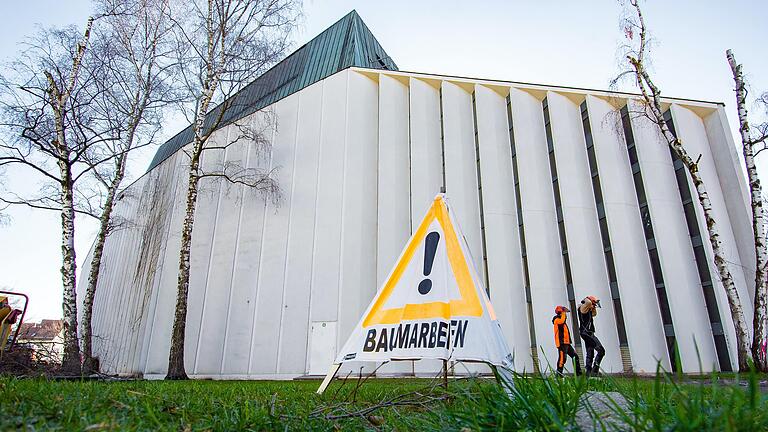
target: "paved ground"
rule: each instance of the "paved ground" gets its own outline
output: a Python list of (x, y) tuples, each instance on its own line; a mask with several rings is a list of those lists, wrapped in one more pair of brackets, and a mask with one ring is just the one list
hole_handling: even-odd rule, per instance
[(620, 416), (615, 413), (620, 412), (631, 412), (628, 402), (624, 396), (617, 392), (600, 392), (590, 391), (581, 396), (580, 406), (576, 414), (576, 423), (581, 431), (623, 430), (627, 430), (631, 429)]
[[(724, 379), (719, 379), (717, 383), (718, 385), (727, 386), (733, 386), (737, 385), (741, 387), (747, 388), (749, 386), (749, 382), (746, 380)], [(761, 392), (768, 393), (768, 380), (761, 380), (757, 383)], [(712, 385), (712, 382), (708, 380), (691, 380), (690, 382), (686, 381), (686, 384)]]

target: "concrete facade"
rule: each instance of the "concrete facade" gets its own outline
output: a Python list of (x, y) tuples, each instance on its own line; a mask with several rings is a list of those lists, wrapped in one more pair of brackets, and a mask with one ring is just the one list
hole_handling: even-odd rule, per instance
[[(484, 278), (519, 371), (546, 370), (556, 356), (551, 321), (555, 305), (568, 303), (558, 224), (561, 219), (565, 230), (575, 302), (592, 293), (604, 299), (596, 324), (607, 354), (602, 366), (609, 372), (655, 372), (658, 361), (669, 369), (670, 358), (646, 240), (624, 134), (616, 126), (616, 113), (635, 96), (597, 91), (349, 67), (267, 107), (276, 117), (271, 154), (261, 158), (248, 142), (240, 142), (225, 152), (206, 152), (203, 165), (212, 166), (234, 160), (249, 166), (275, 167), (284, 199), (276, 206), (244, 187), (206, 180), (196, 208), (186, 338), (186, 368), (191, 377), (277, 379), (324, 373), (389, 271), (434, 196), (444, 186), (470, 248), (473, 262)], [(121, 193), (115, 212), (131, 223), (107, 239), (94, 313), (94, 348), (106, 373), (162, 377), (166, 370), (175, 300), (180, 234), (186, 187), (186, 154), (178, 151)], [(684, 371), (728, 369), (719, 363), (670, 154), (648, 120), (633, 117), (631, 122), (674, 329)], [(702, 155), (700, 164), (721, 229), (721, 236), (741, 296), (751, 293), (749, 267), (752, 263), (744, 182), (722, 104), (667, 99), (677, 130), (691, 152)], [(596, 206), (580, 107), (587, 107), (603, 203)], [(381, 368), (381, 374), (435, 374), (441, 362), (402, 362)], [(555, 206), (542, 103), (546, 98), (562, 207)], [(733, 368), (736, 357), (727, 302), (717, 282), (714, 290)], [(611, 287), (597, 215), (604, 214), (615, 268), (615, 287)], [(511, 139), (515, 145), (520, 197), (516, 196)], [(524, 272), (528, 270), (533, 321), (529, 320)], [(231, 126), (218, 130), (212, 139), (224, 141), (235, 131)], [(623, 321), (627, 342), (622, 344), (616, 328)], [(264, 115), (258, 111), (247, 119), (259, 123)], [(83, 281), (89, 272), (88, 259), (81, 273)]]

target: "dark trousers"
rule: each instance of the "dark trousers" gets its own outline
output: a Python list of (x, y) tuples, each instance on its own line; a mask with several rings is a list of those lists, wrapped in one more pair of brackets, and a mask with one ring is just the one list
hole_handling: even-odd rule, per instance
[(577, 354), (572, 345), (568, 344), (561, 344), (558, 350), (557, 372), (562, 374), (563, 369), (566, 359), (566, 355), (574, 359), (575, 363), (575, 373), (580, 376), (581, 370), (580, 360)]
[[(582, 333), (581, 338), (585, 345), (586, 349), (586, 354), (585, 367), (587, 371), (598, 371), (601, 362), (605, 354), (605, 350), (598, 338), (593, 334)], [(595, 356), (595, 351), (598, 354)], [(594, 365), (593, 362), (593, 357), (594, 359)]]

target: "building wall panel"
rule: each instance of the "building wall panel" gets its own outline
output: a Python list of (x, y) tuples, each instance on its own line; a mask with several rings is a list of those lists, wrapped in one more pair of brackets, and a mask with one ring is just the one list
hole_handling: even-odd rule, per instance
[[(226, 161), (242, 161), (250, 167), (275, 168), (284, 199), (276, 206), (255, 191), (206, 181), (196, 212), (187, 329), (187, 369), (193, 376), (221, 378), (288, 378), (319, 371), (331, 358), (326, 340), (335, 340), (335, 351), (343, 343), (395, 263), (410, 234), (444, 183), (478, 270), (483, 273), (483, 229), (491, 298), (520, 370), (532, 370), (509, 133), (503, 87), (482, 81), (388, 72), (347, 70), (336, 74), (271, 106), (277, 120), (270, 156), (260, 157), (250, 145), (238, 145), (225, 152), (208, 152), (202, 162), (207, 169)], [(586, 97), (634, 371), (655, 372), (657, 359), (669, 368), (663, 330), (625, 143), (609, 119), (614, 108), (605, 100), (583, 92), (522, 85), (510, 88), (534, 320), (541, 369), (556, 359), (551, 323), (554, 305), (567, 304), (541, 101), (547, 93), (576, 300), (588, 294), (609, 297), (579, 108), (575, 101)], [(176, 294), (179, 242), (186, 197), (186, 157), (179, 151), (129, 187), (115, 212), (132, 223), (108, 237), (94, 316), (95, 347), (106, 372), (160, 377), (165, 375)], [(703, 300), (668, 151), (647, 121), (633, 118), (638, 151), (685, 371), (699, 372), (694, 336), (705, 368), (715, 360), (709, 323), (690, 319), (690, 310), (703, 310)], [(742, 225), (749, 222), (743, 196), (723, 172), (739, 172), (721, 112), (716, 108), (702, 120), (699, 112), (678, 105), (672, 109), (682, 138), (702, 157), (702, 170), (710, 187), (730, 259), (741, 263), (750, 252)], [(606, 306), (598, 317), (598, 333), (609, 352), (603, 367), (621, 369), (611, 310)], [(387, 365), (380, 372), (434, 376), (443, 365), (439, 360)], [(744, 297), (749, 297), (750, 280), (737, 270), (737, 284)], [(729, 328), (730, 318), (721, 290), (716, 290), (721, 315)], [(453, 365), (456, 373), (484, 371), (488, 369)], [(224, 141), (232, 128), (223, 128), (212, 139)], [(263, 122), (265, 114), (258, 112), (247, 121)], [(81, 291), (85, 285), (88, 264), (82, 266)], [(345, 370), (360, 370), (352, 363)]]
[[(753, 298), (747, 288), (755, 282), (748, 283), (745, 279), (745, 275), (731, 222), (727, 204), (719, 181), (715, 162), (704, 124), (700, 117), (692, 111), (679, 105), (672, 105), (672, 112), (679, 137), (683, 142), (689, 152), (701, 155), (698, 165), (712, 205), (713, 215), (717, 223), (720, 236), (721, 245), (740, 298), (746, 303), (750, 304)], [(702, 242), (707, 252), (711, 277), (715, 283), (714, 290), (717, 300), (722, 323), (732, 323), (730, 316), (729, 309), (723, 286), (719, 278), (719, 274), (713, 260), (714, 255), (706, 231), (706, 223), (700, 206), (696, 203), (697, 217), (701, 228)], [(711, 337), (712, 331), (709, 325), (704, 325), (701, 330), (702, 338)], [(743, 310), (748, 323), (752, 323), (753, 309), (748, 307)], [(735, 339), (735, 333), (726, 336), (732, 346)], [(737, 359), (733, 353), (730, 358)], [(728, 330), (734, 327), (728, 325)]]
[[(440, 88), (443, 139), (442, 144), (442, 153), (446, 191), (460, 225), (471, 256), (469, 258), (473, 263), (484, 285), (487, 285), (486, 268), (482, 241), (480, 214), (480, 202), (478, 184), (478, 167), (475, 134), (476, 133), (472, 95), (473, 87), (462, 87), (448, 81), (442, 81)], [(457, 366), (461, 369), (467, 369), (470, 373), (487, 372), (483, 365), (469, 364)], [(430, 365), (438, 370), (443, 365), (422, 361), (425, 373)]]
[[(151, 363), (162, 356), (162, 349), (151, 349), (165, 342), (167, 350), (169, 339), (155, 339), (156, 332), (167, 331), (170, 336), (170, 326), (168, 318), (158, 325), (158, 308), (164, 304), (171, 307), (168, 292), (173, 295), (174, 289), (163, 289), (165, 280), (172, 283), (178, 264), (180, 238), (178, 228), (183, 216), (183, 199), (186, 183), (182, 171), (181, 157), (178, 153), (167, 160), (160, 171), (161, 175), (155, 178), (151, 178), (146, 187), (151, 195), (142, 205), (147, 205), (146, 212), (150, 215), (141, 235), (142, 251), (157, 249), (153, 275), (142, 286), (143, 290), (151, 289), (151, 294), (147, 303), (146, 324), (147, 329), (144, 333), (142, 352), (138, 372), (145, 373)], [(166, 366), (168, 353), (164, 355)], [(159, 221), (165, 222), (164, 227)], [(142, 261), (144, 265), (148, 262)]]
[[(278, 372), (278, 357), (280, 330), (279, 325), (285, 306), (284, 289), (286, 266), (287, 243), (290, 211), (293, 204), (290, 194), (286, 194), (279, 204), (268, 203), (262, 240), (261, 260), (258, 287), (257, 307), (252, 342), (252, 353), (249, 374), (274, 374)], [(283, 191), (291, 191), (294, 179), (294, 151), (296, 143), (296, 135), (299, 94), (295, 94), (275, 104), (275, 112), (278, 122), (272, 147), (272, 167), (281, 167), (275, 176)]]
[[(741, 168), (742, 160), (737, 152), (723, 106), (718, 108), (704, 119), (704, 123), (719, 181), (729, 218), (741, 264), (740, 268), (730, 267), (731, 272), (741, 272), (745, 281), (748, 301), (743, 300), (744, 296), (740, 293), (743, 304), (751, 304), (754, 297), (755, 255), (751, 213), (748, 195), (748, 187), (744, 172)], [(715, 292), (728, 346), (733, 369), (736, 369), (738, 356), (735, 331), (729, 305), (720, 283), (715, 288)], [(753, 316), (754, 311), (752, 307), (747, 307), (744, 312)], [(751, 318), (747, 324), (751, 327)], [(719, 277), (713, 274), (714, 280)]]
[[(127, 319), (121, 320), (104, 320), (99, 327), (97, 324), (93, 330), (94, 339), (98, 340), (103, 345), (104, 351), (103, 360), (105, 364), (105, 368), (116, 373), (120, 373), (120, 368), (119, 364), (121, 357), (118, 353), (121, 348), (115, 334), (115, 327), (126, 324)], [(97, 301), (94, 305), (94, 311), (104, 308), (108, 315), (115, 316), (116, 309), (119, 304), (118, 297), (123, 293), (120, 291), (112, 291), (108, 293), (102, 293), (101, 297), (106, 300), (100, 305), (98, 301), (99, 296), (96, 297)], [(117, 253), (103, 260), (102, 269), (109, 268), (120, 259), (123, 254), (119, 250)], [(119, 283), (123, 272), (118, 272), (110, 276), (108, 282), (115, 282)], [(123, 244), (124, 236), (118, 234), (112, 239), (119, 244)], [(88, 283), (85, 279), (82, 283)]]
[(443, 184), (442, 179), (442, 172), (440, 104), (439, 90), (426, 81), (410, 78), (410, 120), (411, 142), (411, 208), (412, 230), (416, 227), (424, 215)]
[(713, 112), (704, 118), (704, 124), (718, 182), (722, 191), (738, 252), (750, 299), (754, 297), (755, 253), (753, 235), (751, 224), (752, 219), (749, 201), (749, 191), (745, 174), (741, 167), (743, 163), (741, 153), (734, 142), (723, 106), (718, 106)]
[[(92, 348), (94, 353), (102, 353), (100, 357), (104, 357), (105, 370), (115, 371), (113, 358), (106, 359), (115, 355), (109, 350), (110, 335), (106, 328), (108, 323), (103, 312), (111, 304), (109, 300), (114, 295), (114, 290), (105, 290), (100, 293), (97, 289), (97, 294), (94, 300), (94, 313), (92, 319), (93, 343)], [(79, 306), (78, 313), (79, 319), (82, 320), (83, 310), (82, 303), (84, 298), (93, 256), (93, 246), (88, 255), (80, 268), (80, 276), (78, 280), (77, 295)], [(102, 258), (101, 271), (99, 285), (106, 285), (114, 280), (116, 276), (122, 273), (118, 268), (113, 270), (112, 263), (114, 258), (111, 254)], [(110, 250), (113, 244), (121, 244), (114, 232), (113, 235), (108, 237), (105, 243), (105, 250)], [(127, 210), (123, 208), (118, 210)]]
[[(568, 248), (576, 306), (588, 295), (595, 295), (602, 300), (603, 307), (596, 321), (596, 334), (606, 349), (606, 355), (600, 367), (606, 371), (621, 372), (622, 367), (616, 321), (611, 300), (611, 294), (604, 256), (590, 172), (582, 123), (580, 107), (564, 95), (551, 91), (547, 93), (561, 198), (563, 217), (567, 236)], [(612, 242), (621, 241), (620, 233), (610, 232)], [(598, 172), (602, 171), (603, 166), (598, 164)]]
[(381, 287), (395, 264), (410, 235), (410, 165), (409, 142), (409, 90), (408, 86), (393, 78), (381, 75), (379, 85), (378, 164), (377, 193), (378, 207), (377, 218), (378, 222), (377, 241), (377, 287)]
[[(442, 132), (439, 82), (410, 78), (410, 101), (411, 163), (410, 170), (411, 184), (411, 230), (415, 230), (443, 184), (443, 162), (441, 132)], [(442, 366), (439, 361), (431, 360), (415, 361), (414, 369), (415, 373), (423, 375), (431, 375)]]
[(514, 353), (516, 371), (533, 371), (533, 360), (531, 356), (528, 322), (516, 209), (514, 179), (511, 162), (511, 148), (505, 98), (492, 89), (484, 86), (476, 85), (475, 90), (478, 138), (483, 199), (483, 208), (488, 265), (490, 296), (508, 344)]
[(478, 189), (477, 159), (475, 148), (475, 129), (473, 117), (472, 95), (462, 88), (447, 81), (442, 81), (442, 114), (444, 139), (443, 145), (444, 151), (446, 192), (455, 211), (456, 217), (468, 244), (472, 260), (482, 280), (486, 280), (484, 276), (485, 268), (483, 257)]
[[(618, 132), (619, 115), (610, 103), (600, 98), (586, 96), (588, 105), (597, 161), (599, 169), (609, 232), (616, 236), (611, 240), (619, 290), (621, 297), (629, 347), (634, 371), (655, 373), (659, 359), (665, 368), (670, 367), (664, 338), (664, 332), (654, 284), (635, 190), (624, 138)], [(654, 174), (643, 172), (644, 179)], [(636, 143), (641, 140), (636, 135)], [(657, 238), (662, 234), (656, 233)]]
[[(378, 127), (377, 228), (377, 273), (376, 288), (381, 288), (395, 264), (410, 236), (411, 225), (410, 204), (410, 165), (409, 88), (407, 84), (382, 74), (379, 78)], [(413, 374), (413, 361), (398, 361), (381, 367), (376, 374)]]
[(568, 301), (559, 244), (557, 222), (548, 159), (542, 104), (539, 98), (524, 90), (511, 88), (510, 95), (516, 145), (523, 216), (527, 241), (527, 254), (530, 277), (532, 303), (538, 348), (543, 351), (544, 355), (539, 354), (539, 366), (541, 370), (546, 370), (556, 362), (556, 351), (551, 320), (557, 305), (567, 305)]
[(309, 316), (311, 293), (313, 247), (312, 240), (314, 229), (318, 167), (318, 155), (321, 125), (321, 110), (323, 94), (322, 85), (315, 84), (299, 94), (296, 146), (294, 153), (294, 176), (291, 190), (284, 191), (291, 196), (285, 281), (283, 313), (279, 325), (281, 331), (278, 362), (278, 373), (304, 374), (306, 368)]
[[(378, 87), (376, 82), (364, 75), (352, 71), (349, 75), (347, 101), (349, 108), (346, 132), (348, 141), (345, 154), (345, 170), (342, 206), (341, 268), (339, 300), (338, 347), (342, 346), (365, 310), (374, 297), (377, 290), (376, 281), (377, 194), (378, 136)], [(351, 364), (341, 370), (360, 370)]]
[[(122, 320), (127, 328), (130, 335), (126, 352), (126, 362), (122, 369), (122, 373), (130, 375), (141, 369), (141, 360), (144, 337), (147, 333), (147, 321), (149, 313), (149, 306), (155, 293), (153, 286), (158, 269), (162, 265), (159, 261), (161, 239), (167, 227), (168, 218), (162, 216), (160, 220), (152, 221), (149, 217), (152, 213), (148, 208), (146, 197), (142, 195), (135, 205), (141, 205), (145, 208), (139, 211), (142, 226), (146, 227), (151, 230), (152, 237), (145, 242), (141, 235), (141, 231), (134, 228), (122, 230), (129, 241), (126, 248), (131, 251), (140, 251), (144, 253), (132, 253), (125, 261), (118, 263), (112, 263), (113, 266), (126, 268), (120, 275), (121, 281), (114, 280), (110, 285), (129, 286), (132, 299), (130, 310), (131, 314)], [(130, 215), (122, 214), (123, 218)], [(157, 228), (151, 225), (157, 223)]]
[(317, 207), (315, 221), (312, 288), (311, 321), (338, 321), (339, 280), (341, 260), (341, 220), (343, 180), (345, 165), (344, 160), (346, 141), (347, 105), (347, 82), (348, 72), (342, 72), (322, 81), (323, 95), (319, 157), (318, 185), (316, 201)]
[[(139, 266), (137, 260), (140, 255), (136, 255), (126, 262), (113, 264), (118, 266), (127, 265), (131, 272), (124, 273), (122, 284), (130, 286), (134, 302), (131, 316), (125, 324), (129, 327), (131, 335), (128, 364), (123, 368), (123, 373), (132, 374), (141, 369), (141, 357), (144, 337), (147, 333), (147, 321), (149, 309), (149, 305), (154, 293), (152, 287), (157, 270), (159, 250), (155, 249), (150, 257), (141, 257), (151, 260), (152, 269), (143, 277), (139, 278), (136, 270)], [(131, 239), (130, 249), (135, 251), (142, 247), (142, 242), (138, 231), (132, 230), (126, 233)], [(166, 222), (161, 226), (167, 229)]]
[(163, 189), (174, 187), (177, 193), (170, 198), (170, 206), (171, 213), (164, 253), (160, 255), (164, 264), (158, 281), (156, 299), (152, 309), (151, 332), (148, 342), (147, 357), (143, 373), (148, 375), (165, 373), (167, 369), (174, 312), (176, 303), (179, 254), (181, 239), (181, 229), (184, 217), (186, 203), (187, 179), (184, 167), (188, 162), (183, 153), (178, 153), (164, 163), (176, 165), (176, 177), (158, 179)]
[[(225, 318), (226, 326), (222, 335), (224, 343), (221, 364), (221, 374), (247, 375), (252, 354), (251, 340), (253, 336), (257, 302), (259, 295), (258, 279), (260, 274), (261, 248), (265, 217), (266, 200), (259, 192), (250, 188), (242, 187), (239, 214), (239, 222), (237, 239), (233, 245), (235, 248), (232, 272), (232, 287), (231, 296)], [(254, 146), (247, 144), (244, 159), (244, 167), (265, 170), (269, 168), (269, 154), (263, 154)], [(255, 114), (250, 120), (252, 127), (261, 129), (267, 120), (259, 114)]]
[[(121, 355), (124, 348), (118, 334), (120, 329), (126, 325), (128, 320), (124, 319), (122, 320), (109, 320), (105, 321), (101, 331), (94, 330), (94, 338), (103, 341), (106, 349), (103, 358), (107, 368), (119, 374), (122, 370), (121, 364), (125, 357)], [(119, 300), (127, 290), (110, 292), (107, 301), (101, 305), (97, 303), (94, 306), (94, 310), (100, 307), (105, 307), (110, 315), (115, 316), (119, 312), (119, 308), (126, 305)], [(125, 258), (125, 250), (119, 249), (117, 253), (105, 259), (103, 257), (102, 269), (111, 267)], [(116, 232), (113, 240), (121, 244), (126, 244), (128, 239), (124, 232), (122, 233)], [(109, 282), (120, 283), (125, 272), (117, 272), (109, 276)], [(125, 310), (123, 314), (126, 318), (130, 315), (130, 311)]]
[[(646, 191), (654, 227), (657, 246), (667, 290), (676, 339), (684, 371), (698, 372), (700, 368), (695, 352), (694, 337), (702, 353), (702, 363), (707, 371), (715, 359), (713, 349), (712, 335), (704, 333), (707, 326), (706, 311), (699, 278), (687, 229), (678, 187), (668, 147), (658, 132), (658, 128), (647, 119), (635, 115), (633, 119), (633, 127), (639, 160), (646, 186)], [(691, 320), (691, 311), (700, 311), (701, 319)]]
[[(128, 319), (123, 322), (121, 326), (117, 327), (115, 334), (119, 347), (120, 359), (117, 363), (117, 370), (121, 373), (128, 373), (132, 368), (132, 363), (135, 352), (134, 338), (141, 323), (141, 317), (139, 308), (138, 308), (141, 297), (140, 292), (131, 284), (129, 272), (123, 272), (113, 279), (115, 284), (131, 286), (131, 289), (122, 291), (122, 300), (118, 307), (120, 311), (126, 313)], [(138, 237), (134, 231), (123, 230), (120, 234), (120, 242), (127, 245), (126, 251), (122, 254), (122, 262), (112, 264), (133, 266), (136, 262), (136, 255), (130, 252), (136, 250)]]
[[(185, 367), (194, 373), (196, 371), (198, 347), (200, 342), (200, 333), (202, 329), (203, 315), (209, 296), (207, 289), (214, 251), (212, 247), (218, 228), (219, 204), (221, 200), (223, 181), (217, 178), (201, 180), (198, 185), (199, 193), (195, 211), (195, 222), (192, 233), (192, 241), (190, 253), (190, 267), (198, 271), (190, 271), (189, 282), (188, 303), (185, 339)], [(225, 158), (224, 150), (215, 149), (203, 152), (200, 165), (203, 172), (213, 172), (221, 169)], [(229, 133), (229, 129), (222, 129), (212, 135), (209, 142), (211, 146), (226, 145)], [(214, 297), (218, 297), (218, 293), (214, 291), (209, 294)]]
[[(193, 373), (205, 375), (220, 374), (227, 321), (227, 313), (232, 296), (232, 281), (237, 239), (239, 229), (242, 199), (242, 186), (232, 184), (222, 179), (219, 188), (218, 204), (216, 210), (214, 234), (211, 243), (207, 245), (211, 250), (210, 261), (204, 296), (202, 300), (202, 308)], [(243, 143), (238, 142), (228, 147), (224, 152), (222, 164), (242, 164), (247, 150)], [(227, 140), (231, 142), (237, 139), (236, 129), (229, 129)]]

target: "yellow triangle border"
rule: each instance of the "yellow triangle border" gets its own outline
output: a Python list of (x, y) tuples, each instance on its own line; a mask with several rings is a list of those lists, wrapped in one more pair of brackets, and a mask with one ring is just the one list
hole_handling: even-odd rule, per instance
[[(450, 218), (447, 206), (442, 195), (438, 195), (406, 247), (406, 248), (363, 321), (363, 327), (378, 325), (396, 324), (402, 321), (440, 318), (447, 319), (460, 316), (469, 317), (478, 317), (483, 315), (483, 308), (465, 256), (462, 251), (461, 244)], [(394, 290), (416, 251), (426, 236), (430, 226), (436, 218), (444, 232), (446, 243), (446, 251), (452, 271), (458, 285), (461, 298), (447, 302), (434, 302), (418, 304), (408, 304), (400, 308), (383, 309), (383, 306)], [(494, 315), (491, 309), (488, 311)]]

